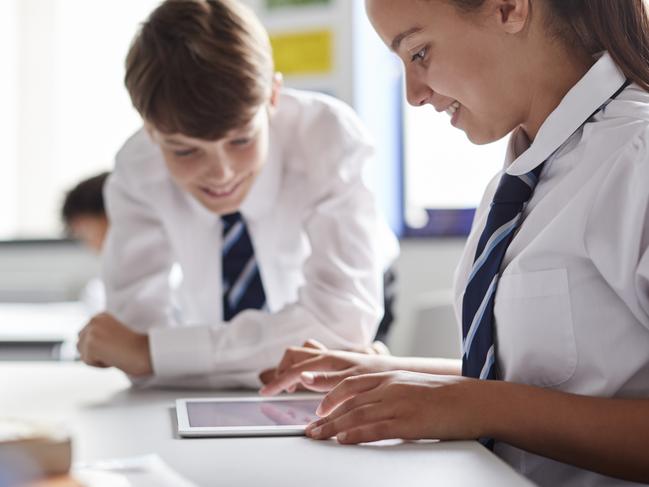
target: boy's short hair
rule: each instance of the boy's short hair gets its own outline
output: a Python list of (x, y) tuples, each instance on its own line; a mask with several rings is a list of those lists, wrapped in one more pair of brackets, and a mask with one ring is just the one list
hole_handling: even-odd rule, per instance
[(103, 194), (103, 189), (109, 173), (105, 172), (84, 180), (80, 182), (66, 194), (62, 208), (61, 215), (64, 222), (67, 226), (74, 218), (81, 216), (89, 216), (106, 217)]
[(133, 104), (143, 118), (163, 133), (179, 133), (192, 137), (209, 140), (221, 139), (231, 130), (241, 127), (251, 120), (262, 104), (270, 100), (274, 68), (268, 35), (252, 11), (237, 0), (165, 0), (145, 21), (133, 41), (126, 59), (125, 83)]

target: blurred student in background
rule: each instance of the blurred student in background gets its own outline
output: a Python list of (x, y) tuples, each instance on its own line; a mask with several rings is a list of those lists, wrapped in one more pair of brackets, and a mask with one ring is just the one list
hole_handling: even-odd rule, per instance
[(66, 194), (61, 211), (62, 218), (67, 234), (71, 237), (80, 241), (97, 254), (101, 252), (108, 229), (109, 224), (104, 205), (103, 188), (110, 173), (104, 172), (80, 182)]
[[(87, 248), (99, 256), (103, 247), (109, 225), (104, 205), (103, 188), (110, 173), (104, 172), (79, 182), (76, 186), (66, 193), (61, 210), (61, 216), (67, 236), (80, 241)], [(84, 304), (87, 310), (91, 314), (99, 313), (105, 309), (105, 289), (100, 279), (96, 277), (86, 283), (79, 298)]]

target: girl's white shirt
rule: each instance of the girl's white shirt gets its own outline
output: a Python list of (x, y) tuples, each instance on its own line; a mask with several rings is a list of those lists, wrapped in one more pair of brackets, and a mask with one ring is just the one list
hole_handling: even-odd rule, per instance
[[(315, 338), (332, 348), (347, 348), (365, 345), (372, 340), (383, 312), (383, 273), (398, 254), (398, 242), (379, 214), (374, 196), (363, 181), (363, 168), (372, 161), (373, 149), (368, 135), (350, 108), (330, 97), (284, 89), (270, 127), (270, 148), (267, 161), (240, 209), (247, 222), (266, 295), (267, 310), (248, 310), (223, 323), (221, 269), (222, 227), (220, 219), (175, 184), (167, 171), (160, 150), (142, 129), (132, 136), (118, 153), (115, 168), (104, 191), (111, 224), (102, 263), (108, 311), (135, 330), (149, 333), (154, 377), (140, 382), (146, 385), (175, 385), (219, 387), (259, 386), (258, 372), (276, 365), (287, 347), (302, 344), (307, 338)], [(168, 277), (175, 262), (182, 271), (182, 282), (173, 294)]]
[[(624, 398), (649, 398), (649, 94), (633, 83), (581, 128), (581, 124), (623, 85), (625, 78), (608, 53), (604, 53), (589, 71), (570, 91), (545, 122), (531, 146), (521, 130), (512, 133), (504, 168), (508, 173), (518, 175), (528, 172), (550, 156), (536, 189), (524, 212), (524, 222), (507, 250), (495, 299), (495, 329), (499, 377), (508, 381), (590, 396)], [(540, 485), (583, 485), (594, 486), (627, 485), (626, 483), (532, 454), (498, 442), (494, 450), (516, 469)], [(462, 296), (474, 257), (478, 239), (484, 227), (492, 198), (501, 174), (491, 181), (477, 211), (472, 230), (455, 276), (455, 310), (460, 323)]]

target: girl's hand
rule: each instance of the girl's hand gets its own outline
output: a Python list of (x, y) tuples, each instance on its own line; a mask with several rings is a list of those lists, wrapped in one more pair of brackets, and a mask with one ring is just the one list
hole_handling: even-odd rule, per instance
[(328, 350), (320, 345), (316, 346), (312, 343), (301, 347), (292, 347), (287, 350), (276, 370), (276, 377), (261, 388), (260, 393), (268, 396), (278, 394), (283, 391), (293, 392), (297, 386), (301, 385), (311, 391), (325, 392), (331, 389), (344, 379), (351, 376), (373, 372), (378, 372), (394, 369), (393, 358), (386, 354), (387, 349), (383, 347), (374, 345), (365, 351), (369, 353)]
[(397, 438), (413, 440), (418, 439), (444, 439), (451, 440), (474, 439), (490, 435), (485, 426), (489, 411), (485, 406), (490, 393), (491, 381), (480, 381), (457, 376), (442, 376), (412, 372), (394, 371), (357, 376), (345, 379), (324, 398), (317, 411), (322, 418), (306, 427), (306, 436), (317, 439), (325, 439), (335, 436), (339, 442), (351, 444)]

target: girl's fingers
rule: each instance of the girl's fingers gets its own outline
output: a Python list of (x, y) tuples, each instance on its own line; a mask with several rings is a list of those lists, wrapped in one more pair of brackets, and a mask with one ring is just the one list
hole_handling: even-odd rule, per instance
[(292, 347), (286, 350), (281, 360), (276, 369), (277, 376), (279, 376), (294, 365), (302, 362), (312, 357), (320, 355), (321, 351), (319, 349), (308, 347)]
[[(333, 357), (328, 355), (316, 355), (293, 366), (282, 373), (277, 375), (275, 379), (260, 389), (260, 394), (269, 396), (277, 394), (284, 390), (286, 390), (293, 385), (301, 382), (301, 373), (305, 371), (314, 370), (337, 370), (338, 365)], [(309, 384), (305, 385), (309, 388)]]
[(306, 432), (307, 436), (316, 439), (325, 439), (336, 436), (340, 433), (355, 429), (363, 426), (381, 421), (393, 419), (390, 413), (382, 402), (373, 402), (352, 409), (345, 413), (334, 419), (327, 418), (327, 421), (319, 425), (315, 423), (307, 428)]
[(397, 427), (397, 422), (393, 419), (386, 419), (347, 430), (348, 431), (342, 431), (336, 435), (338, 442), (344, 444), (351, 444), (366, 443), (388, 439), (398, 438), (400, 436)]
[(317, 392), (327, 392), (331, 390), (346, 378), (354, 375), (353, 368), (348, 368), (343, 370), (331, 371), (306, 371), (301, 373), (300, 378), (301, 383), (310, 390)]
[(368, 392), (356, 395), (344, 402), (339, 406), (328, 416), (320, 418), (309, 425), (309, 428), (314, 428), (336, 420), (354, 410), (369, 404), (381, 403), (383, 399), (383, 396), (381, 391), (375, 389)]
[(380, 385), (384, 379), (385, 373), (375, 373), (373, 374), (367, 374), (346, 378), (341, 382), (324, 397), (316, 412), (321, 417), (327, 416), (344, 402), (356, 395), (374, 389)]
[(384, 403), (379, 400), (356, 407), (334, 418), (325, 418), (309, 425), (306, 430), (306, 434), (312, 438), (317, 439), (325, 439), (337, 436), (341, 433), (382, 421), (386, 421), (394, 419), (394, 415), (393, 410)]

